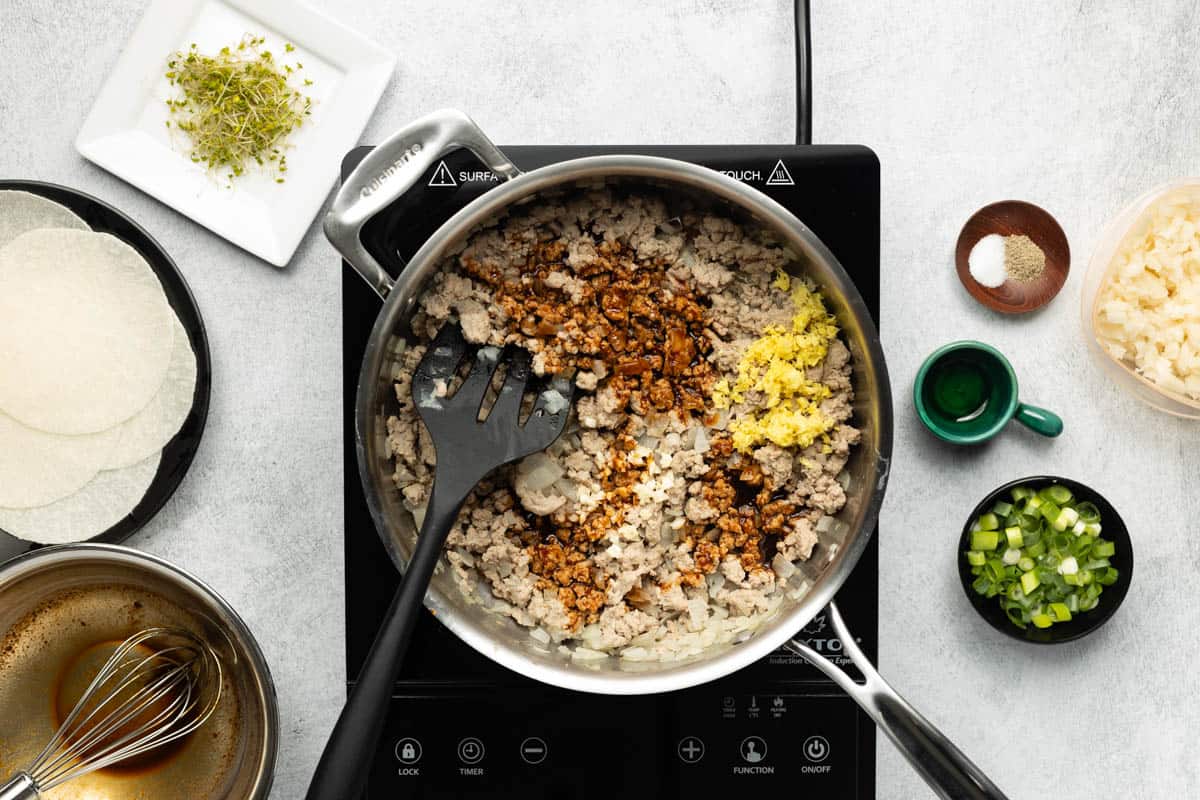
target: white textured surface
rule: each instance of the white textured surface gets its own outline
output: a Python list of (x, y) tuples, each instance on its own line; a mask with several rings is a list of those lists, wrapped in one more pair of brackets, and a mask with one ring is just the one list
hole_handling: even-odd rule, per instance
[[(1105, 384), (1082, 348), (1077, 302), (1084, 264), (1103, 224), (1137, 193), (1168, 178), (1193, 172), (1200, 156), (1197, 41), (1200, 7), (1186, 0), (1139, 3), (958, 2), (882, 4), (819, 0), (814, 15), (816, 141), (869, 143), (883, 163), (883, 336), (897, 395), (897, 456), (882, 532), (882, 667), (885, 675), (1004, 787), (1011, 796), (1170, 798), (1200, 796), (1200, 764), (1190, 747), (1200, 724), (1195, 572), (1200, 559), (1195, 468), (1200, 427), (1151, 413)], [(64, 5), (50, 0), (7, 0), (0, 5), (0, 175), (62, 182), (98, 194), (141, 221), (176, 258), (198, 297), (212, 340), (216, 377), (210, 426), (191, 474), (167, 509), (132, 544), (173, 559), (210, 581), (242, 612), (265, 646), (279, 686), (284, 728), (275, 797), (299, 797), (342, 697), (342, 638), (339, 271), (336, 258), (314, 228), (287, 272), (276, 272), (80, 159), (70, 146), (84, 115), (142, 9), (136, 0)], [(370, 142), (430, 109), (450, 105), (466, 109), (500, 143), (640, 143), (779, 142), (794, 136), (790, 2), (605, 2), (571, 13), (550, 0), (502, 3), (320, 0), (317, 4), (396, 50), (398, 73), (365, 135)], [(956, 582), (954, 543), (961, 519), (981, 494), (1011, 477), (1046, 471), (1071, 475), (1104, 491), (1127, 518), (1137, 546), (1137, 580), (1120, 614), (1091, 639), (1054, 649), (1017, 646), (973, 617)], [(908, 397), (910, 382), (922, 356), (944, 341), (973, 336), (999, 345), (1015, 363), (1025, 396), (1063, 413), (1068, 430), (1054, 443), (1013, 430), (986, 448), (968, 452), (939, 446), (917, 426)], [(1072, 244), (1075, 268), (1061, 296), (1045, 312), (1003, 320), (974, 305), (955, 279), (950, 255), (959, 226), (977, 206), (1007, 197), (1032, 200), (1058, 216)], [(887, 743), (880, 742), (879, 797), (900, 800), (931, 796)]]

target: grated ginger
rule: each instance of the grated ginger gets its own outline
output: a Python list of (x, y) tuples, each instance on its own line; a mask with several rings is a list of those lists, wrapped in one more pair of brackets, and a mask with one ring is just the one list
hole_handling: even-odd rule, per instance
[(729, 426), (734, 447), (743, 453), (768, 442), (783, 447), (807, 447), (830, 430), (835, 424), (820, 411), (820, 403), (831, 395), (830, 387), (808, 377), (808, 370), (821, 364), (839, 331), (836, 321), (826, 310), (821, 295), (810, 282), (792, 279), (780, 270), (772, 284), (777, 290), (791, 292), (795, 310), (790, 329), (771, 325), (749, 346), (739, 362), (737, 377), (732, 382), (724, 378), (714, 386), (712, 399), (716, 408), (723, 409), (745, 401), (748, 392), (759, 392), (765, 397), (761, 407), (735, 416)]

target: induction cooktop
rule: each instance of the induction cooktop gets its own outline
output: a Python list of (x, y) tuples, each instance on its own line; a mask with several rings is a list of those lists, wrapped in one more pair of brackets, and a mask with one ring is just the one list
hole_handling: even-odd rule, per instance
[[(866, 800), (875, 796), (875, 729), (868, 717), (817, 670), (782, 649), (726, 678), (688, 690), (654, 696), (618, 697), (581, 694), (539, 684), (493, 663), (463, 643), (426, 612), (420, 620), (403, 672), (395, 685), (386, 727), (371, 766), (365, 798), (668, 798), (748, 791), (831, 800)], [(524, 171), (565, 159), (608, 153), (638, 153), (686, 160), (715, 169), (766, 193), (794, 213), (830, 248), (851, 276), (878, 323), (879, 283), (879, 163), (865, 147), (824, 145), (722, 146), (517, 146), (500, 148)], [(362, 356), (381, 301), (349, 265), (343, 265), (345, 524), (347, 612), (347, 675), (356, 676), (398, 582), (398, 575), (376, 533), (360, 486), (354, 443), (354, 397)], [(496, 177), (465, 151), (456, 151), (430, 169), (413, 192), (382, 213), (364, 233), (364, 244), (394, 274), (446, 218), (496, 184)], [(836, 600), (867, 656), (876, 660), (878, 640), (878, 549), (876, 533)], [(842, 663), (840, 644), (821, 613), (799, 634), (811, 647)], [(370, 150), (364, 146), (350, 153), (343, 164), (344, 175)]]

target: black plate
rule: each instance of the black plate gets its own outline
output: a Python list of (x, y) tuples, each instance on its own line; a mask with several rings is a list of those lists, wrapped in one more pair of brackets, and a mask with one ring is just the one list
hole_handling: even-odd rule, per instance
[[(180, 430), (164, 449), (158, 470), (146, 494), (130, 514), (103, 533), (88, 541), (120, 543), (139, 530), (153, 518), (173, 494), (187, 473), (198, 447), (207, 420), (212, 373), (208, 341), (203, 321), (191, 291), (172, 259), (143, 228), (124, 214), (101, 200), (67, 187), (34, 181), (0, 180), (0, 190), (19, 190), (42, 196), (69, 208), (96, 231), (112, 234), (138, 251), (158, 276), (170, 304), (187, 333), (197, 361), (197, 381), (191, 410)], [(0, 561), (43, 546), (20, 539), (0, 530)]]
[[(1114, 508), (1102, 495), (1085, 485), (1067, 478), (1045, 475), (1028, 477), (1012, 481), (991, 492), (973, 510), (964, 525), (956, 554), (961, 584), (972, 606), (994, 628), (1018, 640), (1040, 644), (1056, 644), (1081, 638), (1103, 625), (1115, 612), (1124, 600), (1133, 575), (1134, 557), (1128, 529)], [(970, 530), (974, 520), (987, 511), (1001, 498), (1008, 500), (1010, 489), (1026, 484), (1038, 490), (1052, 484), (1062, 484), (1080, 500), (1094, 502), (1100, 513), (1101, 537), (1114, 542), (1115, 552), (1110, 562), (1119, 570), (1119, 581), (1101, 591), (1097, 607), (1090, 611), (1077, 614), (1068, 622), (1054, 624), (1048, 628), (1041, 629), (1031, 626), (1023, 630), (1011, 622), (995, 598), (985, 598), (970, 587), (975, 578), (963, 554), (969, 549)]]

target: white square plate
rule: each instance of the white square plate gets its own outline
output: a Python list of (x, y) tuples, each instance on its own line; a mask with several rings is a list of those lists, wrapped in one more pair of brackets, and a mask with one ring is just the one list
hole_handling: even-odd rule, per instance
[[(285, 267), (337, 178), (342, 157), (358, 140), (390, 78), (396, 59), (391, 52), (295, 0), (153, 0), (109, 77), (75, 142), (80, 154), (246, 250), (275, 265)], [(167, 99), (176, 95), (165, 76), (169, 56), (196, 43), (200, 52), (213, 54), (223, 46), (236, 44), (247, 33), (262, 36), (279, 63), (303, 63), (300, 75), (313, 83), (301, 89), (314, 101), (310, 118), (289, 137), (287, 181), (277, 184), (274, 174), (252, 168), (232, 182), (189, 160), (186, 137), (167, 128)], [(285, 54), (285, 43), (296, 48)]]

